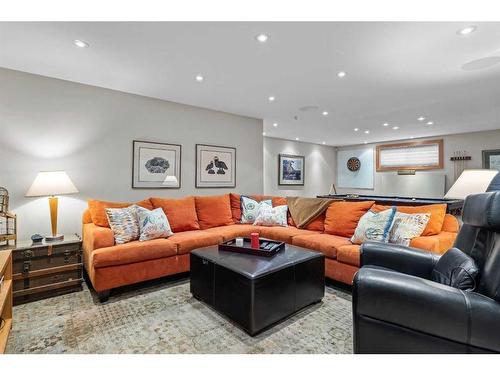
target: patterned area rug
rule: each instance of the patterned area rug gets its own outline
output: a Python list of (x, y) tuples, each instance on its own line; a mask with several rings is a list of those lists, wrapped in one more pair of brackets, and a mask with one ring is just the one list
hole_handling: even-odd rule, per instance
[(189, 280), (183, 279), (130, 290), (121, 291), (104, 304), (98, 302), (95, 293), (87, 288), (79, 292), (14, 307), (14, 325), (7, 348), (7, 353), (242, 353), (352, 353), (351, 295), (327, 285), (323, 301), (306, 309), (255, 337), (251, 337), (213, 310), (192, 297), (189, 291)]

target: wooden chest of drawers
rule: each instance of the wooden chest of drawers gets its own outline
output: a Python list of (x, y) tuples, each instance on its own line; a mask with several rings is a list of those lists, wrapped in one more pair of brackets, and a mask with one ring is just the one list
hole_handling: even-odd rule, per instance
[(44, 242), (33, 245), (31, 241), (18, 241), (15, 247), (8, 247), (12, 250), (13, 270), (13, 296), (15, 305), (38, 300), (76, 291), (82, 290), (83, 275), (82, 270), (81, 238), (76, 235), (68, 235), (63, 241), (53, 242)]

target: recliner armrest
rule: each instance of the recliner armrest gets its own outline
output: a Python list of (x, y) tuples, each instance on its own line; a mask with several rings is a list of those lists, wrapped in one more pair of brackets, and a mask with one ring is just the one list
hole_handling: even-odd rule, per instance
[(416, 277), (388, 270), (374, 268), (367, 266), (358, 271), (353, 282), (353, 311), (354, 317), (361, 316), (379, 320), (423, 333), (488, 350), (500, 352), (500, 341), (494, 332), (500, 332), (500, 303), (478, 293), (467, 292), (431, 281)]
[(432, 270), (439, 259), (439, 255), (413, 248), (398, 245), (375, 242), (365, 242), (360, 249), (360, 263), (361, 267), (368, 265), (391, 269), (403, 273), (428, 279), (430, 278)]

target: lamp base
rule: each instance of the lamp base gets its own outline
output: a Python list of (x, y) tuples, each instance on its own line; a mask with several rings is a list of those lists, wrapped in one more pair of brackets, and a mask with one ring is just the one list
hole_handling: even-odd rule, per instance
[(64, 235), (62, 234), (58, 234), (54, 236), (46, 236), (45, 239), (46, 242), (53, 242), (60, 241), (64, 240)]

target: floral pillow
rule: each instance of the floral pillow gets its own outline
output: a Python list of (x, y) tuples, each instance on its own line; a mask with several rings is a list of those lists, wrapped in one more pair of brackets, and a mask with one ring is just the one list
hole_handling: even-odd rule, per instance
[(134, 205), (124, 208), (105, 208), (106, 213), (111, 230), (112, 229), (116, 243), (121, 244), (139, 239), (140, 231), (135, 207), (140, 207)]
[(399, 212), (396, 212), (393, 225), (389, 234), (389, 242), (406, 246), (409, 246), (412, 238), (421, 236), (425, 229), (430, 219), (431, 213), (408, 214)]
[(254, 222), (254, 225), (269, 226), (280, 226), (287, 227), (287, 217), (288, 205), (282, 205), (274, 207), (263, 204)]
[(241, 196), (241, 218), (240, 223), (253, 223), (258, 215), (262, 205), (267, 205), (272, 207), (272, 200), (264, 200), (259, 202), (251, 198), (245, 196)]
[(139, 226), (140, 232), (139, 241), (145, 241), (154, 239), (159, 238), (165, 238), (173, 235), (170, 225), (166, 216), (162, 208), (158, 208), (153, 210), (149, 210), (135, 205)]
[(388, 242), (390, 231), (392, 227), (396, 210), (395, 206), (391, 208), (377, 213), (370, 211), (363, 215), (359, 221), (351, 240), (355, 244), (360, 244), (367, 241)]

